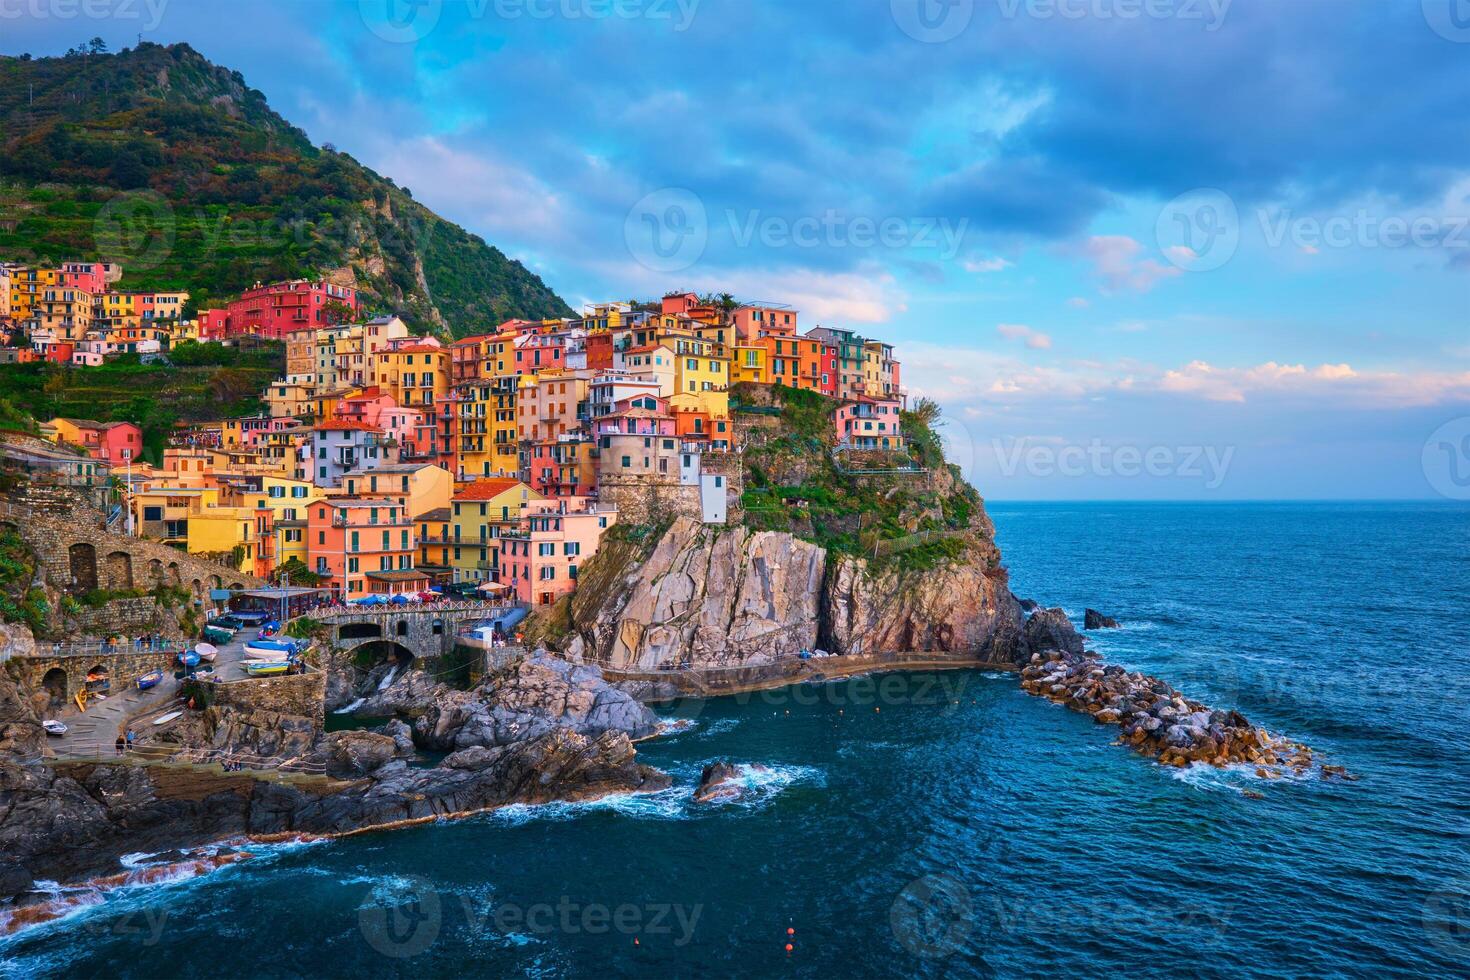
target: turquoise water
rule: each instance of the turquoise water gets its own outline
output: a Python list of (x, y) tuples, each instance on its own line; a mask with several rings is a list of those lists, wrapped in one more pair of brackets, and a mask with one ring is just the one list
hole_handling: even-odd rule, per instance
[[(1100, 652), (1312, 745), (1362, 777), (1360, 781), (1261, 781), (1247, 772), (1170, 772), (1110, 743), (1114, 730), (1019, 691), (1014, 676), (971, 672), (872, 679), (673, 707), (695, 727), (639, 749), (643, 758), (674, 773), (677, 788), (653, 797), (511, 811), (456, 823), (277, 850), (194, 882), (122, 892), (100, 907), (0, 944), (6, 972), (17, 975), (150, 976), (606, 975), (1005, 976), (1117, 973), (1132, 976), (1441, 976), (1470, 973), (1470, 764), (1464, 747), (1470, 675), (1470, 509), (1420, 504), (998, 505), (991, 507), (1017, 592), (1080, 613), (1089, 604), (1123, 620), (1125, 629), (1093, 636)], [(755, 765), (743, 803), (701, 808), (688, 800), (701, 764), (720, 757)]]

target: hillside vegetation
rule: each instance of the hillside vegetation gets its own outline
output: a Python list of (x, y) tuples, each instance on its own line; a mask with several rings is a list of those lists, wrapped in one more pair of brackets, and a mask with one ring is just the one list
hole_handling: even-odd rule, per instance
[(203, 420), (257, 413), (263, 409), (260, 397), (266, 385), (284, 370), (284, 345), (273, 342), (250, 348), (225, 347), (219, 344), (182, 343), (169, 354), (173, 365), (141, 364), (137, 355), (124, 355), (101, 366), (78, 368), (44, 362), (0, 367), (0, 427), (26, 430), (30, 418), (44, 421), (57, 416), (137, 423), (143, 430), (145, 457), (159, 464), (166, 439), (175, 422)]
[(572, 314), (566, 304), (520, 263), (414, 201), (410, 193), (345, 154), (317, 146), (273, 110), (239, 73), (215, 66), (187, 45), (142, 44), (114, 55), (75, 53), (59, 58), (0, 57), (0, 256), (39, 263), (79, 259), (116, 260), (126, 268), (121, 289), (186, 288), (198, 307), (226, 299), (258, 281), (320, 276), (359, 287), (369, 310), (398, 313), (420, 328), (447, 328), (460, 337), (513, 317), (538, 318)]
[[(779, 386), (767, 390), (743, 384), (731, 392), (736, 417), (752, 426), (743, 456), (745, 524), (756, 529), (786, 531), (836, 552), (866, 556), (879, 568), (892, 563), (904, 568), (922, 568), (956, 559), (980, 539), (988, 549), (990, 532), (980, 496), (944, 458), (934, 427), (939, 421), (937, 410), (928, 402), (902, 416), (902, 427), (909, 444), (908, 451), (835, 457), (831, 414), (837, 403), (818, 393)], [(867, 476), (852, 471), (871, 467), (915, 467), (919, 472)]]

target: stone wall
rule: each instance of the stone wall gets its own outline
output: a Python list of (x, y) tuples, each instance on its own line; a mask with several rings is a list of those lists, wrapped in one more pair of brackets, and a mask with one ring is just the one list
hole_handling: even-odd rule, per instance
[(319, 731), (324, 722), (326, 680), (328, 675), (323, 671), (318, 670), (307, 674), (246, 679), (217, 684), (214, 689), (216, 705), (250, 713), (267, 712), (310, 718)]
[(39, 566), (47, 581), (56, 587), (76, 593), (99, 589), (150, 589), (159, 585), (187, 587), (197, 598), (207, 599), (209, 589), (256, 587), (265, 584), (262, 580), (154, 541), (106, 532), (102, 513), (81, 503), (60, 499), (43, 504), (36, 497), (42, 488), (29, 487), (0, 502), (0, 526), (8, 526), (21, 536), (36, 554)]
[(643, 478), (614, 478), (602, 477), (598, 485), (599, 502), (617, 508), (619, 522), (639, 525), (655, 524), (672, 517), (684, 516), (697, 521), (702, 517), (699, 486), (685, 486), (678, 483), (677, 477), (672, 481)]
[(126, 652), (81, 654), (58, 656), (39, 655), (15, 658), (14, 663), (18, 665), (30, 686), (40, 691), (52, 670), (61, 670), (65, 675), (64, 699), (69, 700), (84, 686), (87, 673), (99, 665), (107, 670), (110, 687), (108, 694), (117, 695), (135, 686), (138, 677), (155, 670), (163, 670), (166, 674), (177, 667), (174, 653), (126, 650)]
[(159, 604), (152, 596), (114, 600), (95, 608), (85, 606), (73, 616), (78, 628), (84, 635), (98, 637), (118, 635), (136, 637), (156, 633), (171, 638), (183, 637), (179, 625), (180, 609)]

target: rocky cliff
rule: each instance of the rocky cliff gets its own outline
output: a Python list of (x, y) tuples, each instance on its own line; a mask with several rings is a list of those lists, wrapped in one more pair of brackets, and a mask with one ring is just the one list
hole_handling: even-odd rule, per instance
[(652, 670), (667, 666), (722, 667), (757, 665), (817, 648), (841, 654), (933, 652), (1017, 664), (1029, 653), (1020, 606), (1011, 594), (989, 535), (976, 533), (956, 559), (916, 569), (832, 552), (789, 533), (709, 526), (680, 518), (648, 549), (616, 547), (594, 559), (571, 607), (571, 630), (561, 643), (568, 657), (623, 669)]

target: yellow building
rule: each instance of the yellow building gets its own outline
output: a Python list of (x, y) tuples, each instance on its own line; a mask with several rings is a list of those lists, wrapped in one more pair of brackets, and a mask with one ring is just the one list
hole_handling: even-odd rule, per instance
[[(243, 503), (254, 508), (256, 519), (255, 557), (262, 566), (259, 571), (266, 573), (294, 558), (306, 564), (308, 556), (306, 530), (308, 506), (326, 496), (326, 492), (308, 481), (277, 476), (263, 476), (251, 481), (251, 487), (237, 491)], [(268, 512), (268, 519), (261, 521), (262, 512)]]
[(454, 581), (495, 581), (498, 568), (498, 534), (515, 529), (528, 504), (545, 498), (517, 479), (506, 478), (481, 479), (464, 487), (453, 496), (449, 526), (449, 543), (445, 546), (448, 561), (443, 563), (453, 569)]
[(38, 319), (40, 328), (51, 333), (55, 340), (73, 342), (83, 339), (93, 326), (94, 297), (92, 293), (73, 287), (52, 286), (45, 289), (32, 311)]
[(418, 515), (414, 518), (415, 540), (419, 550), (417, 562), (420, 570), (442, 569), (452, 572), (450, 561), (451, 521), (452, 511), (450, 507), (444, 507)]
[(271, 418), (291, 418), (311, 415), (314, 408), (315, 386), (300, 376), (290, 376), (273, 382), (266, 389), (264, 396)]
[(241, 572), (252, 573), (256, 571), (257, 548), (262, 541), (257, 536), (257, 511), (249, 506), (216, 506), (202, 508), (199, 512), (189, 514), (187, 526), (187, 549), (190, 554), (233, 555), (240, 559), (233, 566)]
[(35, 313), (36, 306), (43, 300), (46, 290), (57, 285), (60, 280), (60, 269), (13, 267), (9, 277), (10, 299), (10, 314), (14, 319), (21, 320), (29, 318)]
[(196, 485), (185, 485), (169, 480), (159, 480), (135, 489), (129, 500), (135, 532), (142, 536), (174, 545), (186, 545), (189, 538), (191, 521), (199, 515), (218, 506), (220, 494), (219, 488)]
[(770, 384), (771, 379), (767, 348), (763, 346), (738, 345), (734, 347), (731, 367), (733, 383), (749, 383)]
[(391, 500), (401, 505), (411, 517), (449, 506), (454, 484), (450, 472), (437, 465), (418, 463), (396, 463), (365, 470), (353, 470), (342, 475), (342, 490), (346, 496), (363, 496)]
[(390, 395), (398, 406), (424, 409), (432, 414), (434, 407), (443, 401), (448, 391), (450, 378), (450, 352), (448, 348), (428, 343), (408, 343), (376, 354), (376, 373), (378, 385), (384, 393)]

